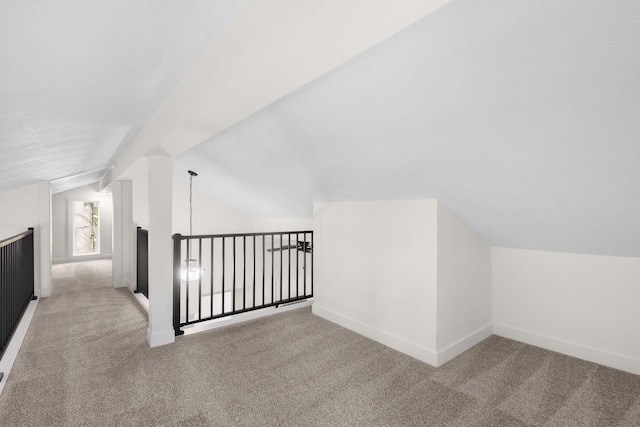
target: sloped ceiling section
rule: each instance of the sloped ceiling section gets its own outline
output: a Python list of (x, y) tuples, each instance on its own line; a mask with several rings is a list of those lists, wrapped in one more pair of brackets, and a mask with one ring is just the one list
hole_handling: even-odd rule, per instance
[(147, 121), (217, 34), (245, 2), (237, 0), (192, 0), (185, 2), (170, 0), (116, 0), (93, 2), (69, 0), (2, 0), (0, 8), (0, 190), (43, 180), (54, 181), (53, 188), (58, 191), (96, 181), (97, 171), (109, 166)]
[(598, 1), (561, 1), (455, 0), (405, 30), (177, 158), (176, 178), (187, 181), (186, 168), (199, 171), (196, 189), (254, 214), (277, 216), (310, 216), (314, 201), (440, 199), (494, 246), (640, 257), (640, 3), (632, 0)]
[(165, 152), (174, 157), (222, 131), (338, 66), (449, 2), (451, 0), (249, 0), (224, 30), (213, 42), (167, 99), (113, 165), (111, 179), (120, 179), (139, 158), (158, 146)]

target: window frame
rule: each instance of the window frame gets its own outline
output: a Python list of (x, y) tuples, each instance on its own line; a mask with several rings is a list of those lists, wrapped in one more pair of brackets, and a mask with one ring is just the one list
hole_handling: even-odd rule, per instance
[[(100, 200), (92, 199), (69, 199), (69, 212), (68, 216), (69, 220), (68, 231), (68, 248), (69, 258), (75, 258), (97, 256), (101, 255), (101, 232), (102, 214), (101, 212), (102, 208)], [(96, 203), (98, 210), (98, 225), (90, 228), (95, 228), (97, 236), (96, 241), (96, 252), (80, 253), (76, 253), (75, 240), (75, 233), (76, 229), (75, 222), (75, 203)]]

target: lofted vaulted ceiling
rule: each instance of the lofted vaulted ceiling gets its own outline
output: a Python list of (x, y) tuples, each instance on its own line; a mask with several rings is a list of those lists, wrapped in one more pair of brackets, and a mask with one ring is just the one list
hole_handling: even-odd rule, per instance
[(186, 180), (185, 169), (196, 169), (200, 174), (196, 189), (252, 213), (276, 216), (311, 216), (313, 202), (330, 201), (438, 198), (495, 246), (640, 257), (640, 3), (633, 0), (598, 1), (561, 1), (455, 0), (406, 29), (178, 157), (176, 178)]
[(238, 0), (190, 0), (186, 2), (171, 0), (120, 0), (98, 1), (60, 0), (3, 0), (0, 5), (0, 190), (43, 180), (52, 181), (54, 192), (97, 181), (114, 162), (213, 40), (245, 2)]
[(495, 0), (279, 0), (273, 3), (254, 0), (160, 0), (83, 2), (71, 0), (7, 0), (0, 3), (0, 190), (43, 180), (52, 181), (54, 192), (96, 181), (113, 167), (114, 178), (125, 175), (147, 151), (158, 145), (176, 157), (176, 179), (187, 181), (186, 169), (198, 170), (195, 189), (253, 214), (286, 217), (311, 217), (313, 202), (438, 198), (495, 246), (640, 257), (640, 3), (634, 0), (549, 0), (527, 1)]

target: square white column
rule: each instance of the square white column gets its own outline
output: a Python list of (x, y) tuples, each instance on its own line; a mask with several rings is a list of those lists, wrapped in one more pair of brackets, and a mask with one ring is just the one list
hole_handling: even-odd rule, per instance
[(149, 290), (149, 327), (147, 333), (147, 338), (150, 346), (155, 347), (175, 342), (175, 333), (173, 327), (173, 267), (172, 244), (172, 212), (173, 162), (172, 158), (165, 154), (155, 154), (148, 154), (149, 192), (148, 224)]
[(112, 183), (113, 221), (113, 244), (112, 267), (113, 287), (128, 287), (133, 291), (135, 288), (135, 282), (134, 271), (135, 261), (133, 248), (135, 237), (135, 230), (133, 223), (132, 181), (128, 180), (117, 180)]

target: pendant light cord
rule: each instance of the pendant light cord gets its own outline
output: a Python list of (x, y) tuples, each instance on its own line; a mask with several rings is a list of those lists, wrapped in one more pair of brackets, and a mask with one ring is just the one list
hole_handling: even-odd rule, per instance
[[(192, 207), (193, 203), (192, 188), (193, 178), (198, 175), (196, 172), (189, 170), (188, 172), (190, 176), (190, 186), (189, 191), (190, 189), (189, 198), (189, 236), (193, 235), (192, 224), (192, 219), (193, 209)], [(188, 250), (188, 254), (189, 252), (188, 258), (192, 258), (192, 239), (189, 239), (188, 242), (189, 245)]]
[(192, 235), (193, 234), (192, 229), (192, 215), (193, 211), (192, 204), (192, 189), (193, 175), (191, 175), (190, 178), (190, 189), (189, 204), (190, 208), (189, 213), (190, 218), (189, 222), (190, 228), (190, 233), (188, 234)]

